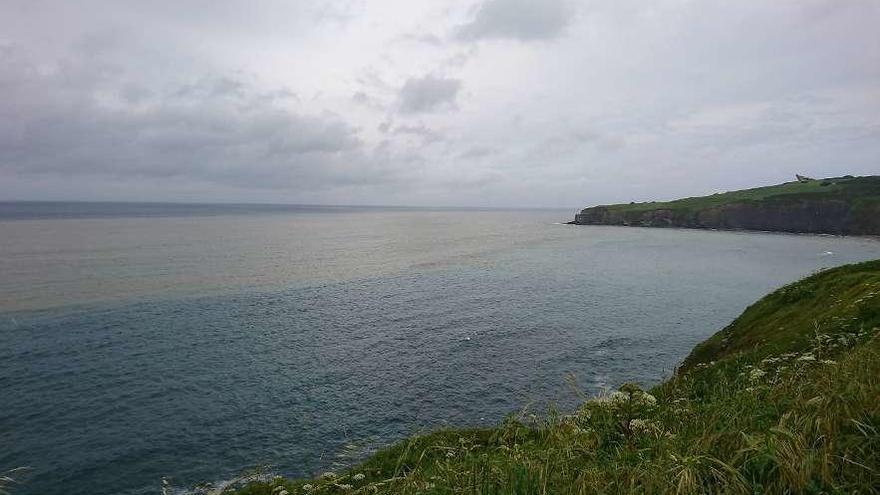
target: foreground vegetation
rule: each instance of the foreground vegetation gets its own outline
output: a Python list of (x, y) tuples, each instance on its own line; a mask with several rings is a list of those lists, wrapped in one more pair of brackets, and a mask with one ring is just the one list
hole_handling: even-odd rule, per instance
[(880, 260), (828, 270), (787, 286), (755, 303), (728, 327), (697, 347), (672, 379), (645, 392), (634, 383), (583, 404), (576, 412), (567, 415), (552, 413), (542, 418), (512, 417), (496, 428), (448, 430), (410, 439), (381, 451), (347, 473), (327, 473), (312, 480), (271, 479), (222, 490), (247, 495), (331, 494), (336, 493), (441, 494), (486, 494), (791, 493), (863, 494), (880, 493)]

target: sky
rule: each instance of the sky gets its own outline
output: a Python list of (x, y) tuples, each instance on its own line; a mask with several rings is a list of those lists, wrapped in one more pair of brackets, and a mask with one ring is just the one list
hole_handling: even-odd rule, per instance
[(880, 1), (870, 0), (483, 0), (473, 1), (239, 0), (139, 1), (108, 0), (0, 0), (0, 200), (93, 200), (575, 208), (604, 203), (671, 199), (793, 180), (795, 173), (816, 177), (880, 174)]

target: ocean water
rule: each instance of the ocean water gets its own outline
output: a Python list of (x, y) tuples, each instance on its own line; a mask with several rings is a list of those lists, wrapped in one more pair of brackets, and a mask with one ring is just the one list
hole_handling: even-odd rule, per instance
[(438, 427), (493, 424), (512, 412), (574, 407), (579, 393), (594, 394), (629, 380), (649, 385), (665, 378), (694, 345), (727, 324), (752, 302), (774, 288), (825, 267), (880, 257), (880, 241), (869, 239), (772, 234), (561, 225), (574, 211), (186, 205), (0, 203), (0, 470), (23, 465), (32, 468), (19, 494), (158, 494), (163, 475), (179, 488), (230, 478), (245, 469), (264, 465), (281, 474), (300, 476), (337, 468), (404, 436)]

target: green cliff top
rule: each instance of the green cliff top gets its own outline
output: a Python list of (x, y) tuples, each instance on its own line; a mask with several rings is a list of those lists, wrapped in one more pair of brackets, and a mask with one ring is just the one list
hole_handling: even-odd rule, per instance
[(819, 273), (808, 278), (783, 287), (753, 304), (727, 327), (696, 347), (682, 365), (683, 370), (692, 369), (696, 364), (720, 360), (738, 355), (745, 355), (762, 358), (768, 355), (800, 351), (810, 346), (816, 335), (859, 330), (863, 327), (871, 328), (880, 327), (880, 260), (845, 266)]
[[(330, 474), (311, 480), (275, 480), (249, 484), (234, 491), (243, 495), (267, 495), (351, 493), (423, 494), (577, 494), (828, 493), (878, 493), (880, 481), (880, 264), (879, 260), (827, 270), (779, 289), (752, 305), (732, 324), (697, 347), (674, 377), (647, 391), (631, 383), (600, 398), (588, 400), (573, 414), (550, 413), (541, 417), (512, 416), (496, 428), (445, 430), (409, 439), (381, 451), (346, 473)], [(808, 193), (813, 185), (805, 184), (795, 194)]]
[(709, 196), (693, 197), (665, 202), (647, 202), (627, 204), (604, 205), (611, 210), (625, 212), (637, 212), (660, 209), (683, 210), (683, 209), (696, 210), (720, 206), (731, 203), (765, 201), (785, 201), (816, 198), (873, 201), (880, 201), (880, 176), (848, 177), (816, 179), (805, 182), (794, 181), (777, 185), (713, 194)]

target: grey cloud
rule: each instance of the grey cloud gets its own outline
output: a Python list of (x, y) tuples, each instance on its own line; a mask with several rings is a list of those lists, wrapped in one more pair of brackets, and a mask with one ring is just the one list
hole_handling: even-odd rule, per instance
[[(127, 177), (180, 177), (237, 186), (304, 188), (322, 188), (345, 184), (389, 181), (390, 170), (374, 163), (363, 152), (356, 128), (335, 116), (298, 114), (274, 104), (276, 91), (264, 92), (229, 76), (203, 76), (192, 82), (170, 85), (161, 94), (121, 83), (114, 85), (104, 79), (99, 87), (86, 80), (71, 86), (68, 72), (42, 74), (33, 63), (28, 70), (15, 71), (18, 76), (1, 81), (8, 97), (0, 101), (0, 169), (18, 174), (104, 175)], [(13, 55), (21, 65), (21, 53), (10, 54), (6, 49), (4, 62)], [(72, 72), (86, 71), (82, 66)]]
[(591, 144), (598, 149), (605, 151), (612, 151), (622, 149), (625, 145), (625, 140), (621, 137), (599, 132), (592, 130), (583, 130), (572, 132), (571, 137), (572, 141), (582, 144)]
[(535, 144), (529, 147), (524, 155), (530, 162), (544, 164), (544, 166), (553, 164), (554, 160), (560, 160), (575, 156), (596, 156), (600, 154), (607, 154), (617, 152), (625, 146), (625, 142), (623, 138), (603, 132), (590, 129), (583, 129), (563, 133), (561, 132), (541, 140), (535, 139)]
[(408, 33), (410, 34), (405, 34), (400, 37), (401, 41), (417, 43), (435, 47), (442, 47), (444, 44), (443, 40), (435, 34), (425, 33), (420, 34), (416, 33)]
[(441, 63), (442, 66), (449, 68), (457, 69), (462, 67), (472, 58), (476, 55), (476, 50), (471, 50), (464, 52), (459, 52), (452, 54), (443, 60)]
[(359, 85), (379, 91), (388, 92), (394, 92), (399, 89), (388, 83), (378, 72), (375, 67), (367, 67), (362, 69), (355, 79)]
[(478, 191), (492, 185), (504, 183), (508, 181), (509, 177), (500, 171), (489, 168), (490, 169), (476, 170), (473, 169), (464, 171), (460, 175), (444, 177), (438, 182), (443, 186), (457, 191), (464, 190), (474, 190)]
[(457, 39), (466, 41), (484, 39), (511, 39), (523, 41), (547, 40), (559, 37), (574, 16), (574, 5), (568, 0), (486, 0), (479, 7), (471, 21), (459, 27), (454, 34)]
[(240, 98), (244, 96), (245, 86), (243, 82), (227, 76), (222, 76), (218, 77), (204, 77), (197, 81), (190, 83), (181, 85), (175, 92), (175, 96), (183, 98), (200, 98), (223, 97), (236, 97)]
[(441, 141), (444, 139), (442, 134), (439, 132), (429, 128), (422, 123), (415, 125), (400, 125), (393, 128), (392, 134), (401, 135), (413, 135), (422, 138), (424, 144), (429, 144), (435, 142)]
[(757, 148), (780, 145), (805, 147), (835, 140), (856, 139), (867, 139), (880, 128), (880, 120), (873, 122), (847, 122), (846, 117), (835, 115), (833, 103), (821, 97), (794, 95), (781, 101), (766, 101), (706, 108), (665, 123), (663, 130), (667, 136), (689, 141), (694, 149), (731, 152), (744, 148)]
[(479, 159), (491, 156), (497, 153), (496, 149), (484, 146), (473, 146), (458, 154), (457, 158), (466, 160), (471, 159)]
[(146, 101), (155, 95), (155, 92), (150, 89), (140, 85), (128, 83), (123, 86), (120, 91), (120, 94), (128, 103), (135, 104)]
[(275, 201), (409, 204), (562, 205), (688, 195), (784, 180), (797, 170), (812, 175), (875, 174), (880, 153), (880, 66), (878, 62), (880, 11), (872, 2), (742, 0), (735, 2), (528, 0), (483, 0), (428, 2), (340, 0), (269, 1), (257, 9), (244, 0), (152, 1), (88, 0), (87, 4), (54, 0), (37, 9), (28, 1), (0, 2), (0, 198), (193, 199), (185, 191), (202, 190), (201, 200)]
[(368, 96), (365, 92), (361, 91), (356, 91), (352, 97), (353, 101), (360, 104), (368, 104), (371, 102), (372, 98)]
[(409, 78), (400, 89), (399, 94), (400, 110), (404, 113), (416, 113), (429, 112), (441, 109), (455, 108), (455, 100), (462, 86), (461, 80), (431, 75), (420, 77)]
[(381, 99), (371, 95), (364, 91), (356, 91), (352, 96), (352, 101), (357, 104), (367, 108), (380, 111), (384, 109), (386, 105), (382, 101)]

